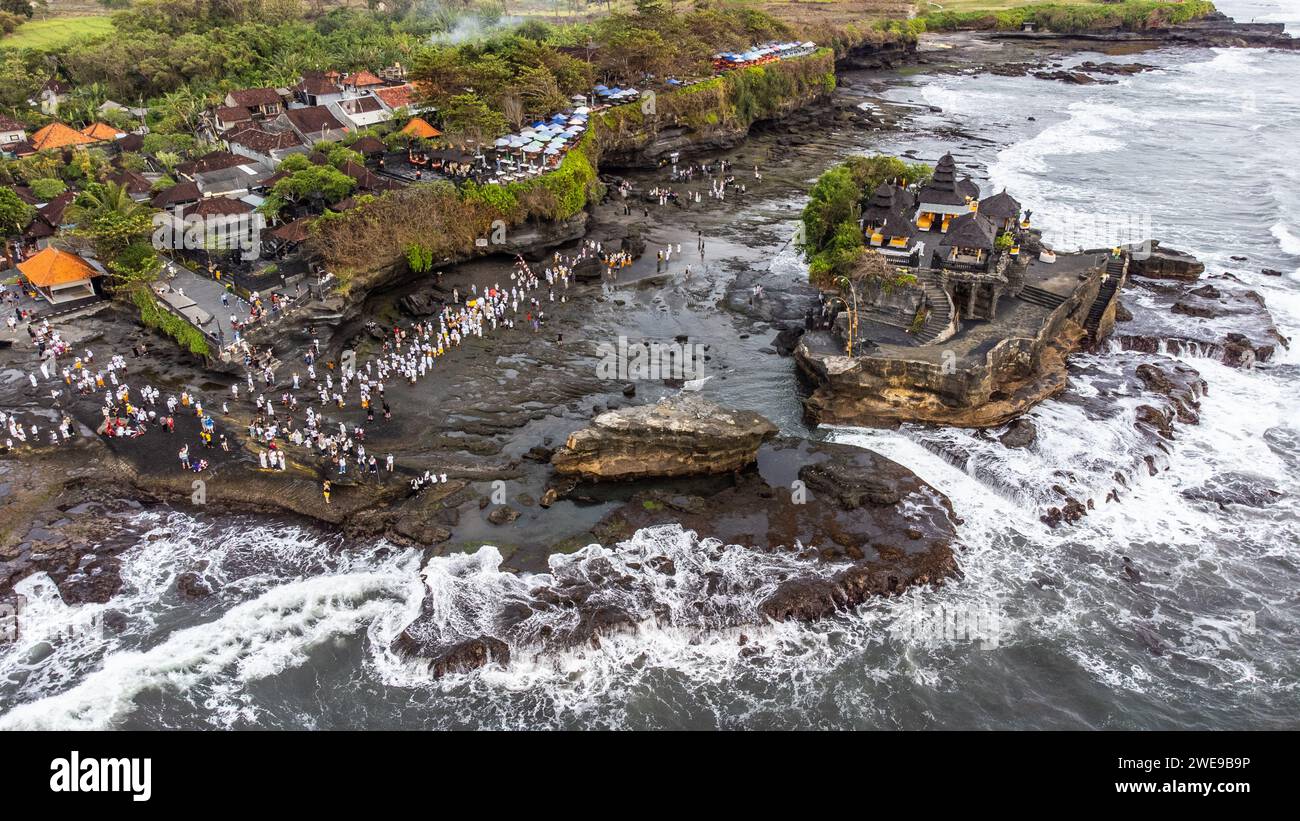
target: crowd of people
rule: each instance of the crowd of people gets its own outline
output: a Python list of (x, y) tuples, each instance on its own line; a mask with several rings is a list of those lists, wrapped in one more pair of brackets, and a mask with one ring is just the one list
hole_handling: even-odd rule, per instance
[[(536, 269), (519, 256), (504, 282), (452, 288), (451, 299), (432, 317), (386, 330), (378, 350), (364, 361), (323, 362), (319, 340), (313, 340), (294, 368), (277, 362), (270, 349), (258, 350), (238, 332), (245, 323), (230, 319), (237, 335), (226, 350), (243, 360), (244, 378), (228, 386), (228, 394), (214, 398), (188, 388), (166, 392), (152, 385), (118, 353), (98, 362), (92, 350), (77, 353), (47, 321), (29, 321), (26, 327), (39, 364), (27, 376), (37, 397), (47, 392), (56, 413), (31, 421), (20, 420), (17, 413), (0, 413), (6, 451), (22, 445), (61, 444), (73, 438), (79, 428), (69, 411), (73, 402), (95, 399), (99, 405), (98, 435), (126, 441), (148, 435), (186, 437), (175, 450), (180, 470), (199, 474), (210, 469), (217, 451), (228, 461), (233, 447), (243, 449), (262, 471), (285, 472), (296, 462), (322, 478), (321, 493), (329, 504), (333, 482), (350, 477), (386, 481), (398, 471), (393, 453), (378, 454), (367, 447), (367, 427), (394, 414), (388, 391), (399, 380), (413, 385), (436, 371), (436, 362), (470, 339), (502, 329), (542, 330), (553, 302), (566, 303), (576, 267), (598, 265), (604, 280), (612, 281), (635, 260), (627, 248), (606, 249), (600, 241), (588, 239), (572, 254), (555, 253)], [(685, 184), (706, 179), (710, 195), (722, 201), (728, 191), (745, 192), (727, 161), (672, 166), (670, 181)], [(278, 315), (285, 307), (278, 294), (264, 300), (252, 293), (249, 302), (250, 322), (265, 314)], [(701, 192), (657, 186), (648, 193), (662, 204), (685, 198), (699, 203)], [(449, 480), (445, 472), (428, 470), (407, 479), (414, 493)], [(681, 243), (670, 243), (656, 250), (657, 270), (667, 269), (674, 257), (683, 258)], [(177, 419), (193, 417), (197, 434), (177, 434)], [(231, 442), (236, 425), (247, 428), (247, 442)], [(626, 181), (617, 189), (626, 201), (634, 192)], [(147, 352), (138, 342), (131, 352), (137, 360)], [(704, 258), (704, 236), (699, 233), (696, 251)], [(20, 316), (8, 320), (15, 329)], [(759, 289), (750, 298), (763, 298)]]

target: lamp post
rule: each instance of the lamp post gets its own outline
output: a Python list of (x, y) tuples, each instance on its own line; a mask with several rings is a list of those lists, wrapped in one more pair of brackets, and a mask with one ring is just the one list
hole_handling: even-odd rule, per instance
[(849, 277), (842, 276), (835, 279), (836, 284), (849, 290), (852, 300), (852, 305), (842, 295), (833, 295), (830, 299), (839, 301), (845, 308), (849, 315), (848, 326), (846, 355), (852, 356), (858, 328), (858, 299), (855, 285)]

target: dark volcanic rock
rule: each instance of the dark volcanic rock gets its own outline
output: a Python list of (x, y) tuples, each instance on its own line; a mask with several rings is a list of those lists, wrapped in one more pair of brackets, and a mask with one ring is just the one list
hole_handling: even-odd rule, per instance
[(432, 315), (438, 312), (447, 300), (448, 294), (441, 286), (434, 284), (401, 297), (398, 301), (398, 307), (407, 315), (415, 317), (423, 317)]
[(1133, 319), (1115, 332), (1115, 337), (1125, 349), (1155, 353), (1192, 351), (1215, 358), (1232, 367), (1246, 367), (1272, 359), (1278, 346), (1286, 347), (1290, 341), (1278, 331), (1262, 295), (1244, 286), (1234, 275), (1227, 274), (1210, 277), (1212, 281), (1195, 288), (1154, 286), (1142, 281), (1138, 282), (1149, 294), (1148, 299), (1134, 308)]
[(812, 491), (834, 500), (843, 510), (854, 510), (866, 504), (883, 506), (897, 504), (903, 497), (899, 479), (909, 472), (901, 466), (878, 457), (873, 453), (865, 450), (858, 453), (836, 454), (836, 458), (801, 467), (798, 475)]
[(481, 636), (463, 641), (447, 647), (432, 647), (412, 633), (409, 627), (393, 642), (393, 650), (408, 657), (427, 658), (429, 670), (436, 679), (449, 674), (468, 672), (485, 666), (490, 663), (508, 664), (510, 659), (509, 646), (500, 640), (489, 636)]
[(1144, 363), (1138, 366), (1135, 372), (1137, 376), (1148, 390), (1169, 398), (1176, 420), (1186, 424), (1199, 424), (1199, 398), (1204, 395), (1208, 388), (1207, 384), (1195, 369), (1181, 364), (1170, 362), (1168, 363)]
[(1196, 280), (1204, 271), (1204, 265), (1191, 254), (1176, 249), (1159, 247), (1159, 241), (1151, 241), (1152, 251), (1148, 257), (1135, 253), (1130, 264), (1129, 275), (1160, 279), (1172, 279), (1186, 281)]
[(775, 350), (782, 356), (790, 356), (798, 345), (799, 340), (805, 331), (803, 327), (797, 326), (793, 326), (782, 329), (773, 340), (772, 345)]
[(80, 566), (76, 571), (56, 581), (63, 599), (69, 604), (96, 603), (106, 603), (119, 591), (123, 583), (120, 573), (121, 561), (114, 557), (94, 557)]
[(1010, 423), (1006, 431), (997, 438), (1005, 447), (1018, 449), (1029, 448), (1035, 443), (1037, 436), (1037, 430), (1032, 421), (1026, 418), (1021, 418)]
[(211, 584), (201, 573), (194, 571), (188, 571), (177, 575), (177, 590), (182, 596), (192, 599), (204, 598), (212, 594), (214, 590)]

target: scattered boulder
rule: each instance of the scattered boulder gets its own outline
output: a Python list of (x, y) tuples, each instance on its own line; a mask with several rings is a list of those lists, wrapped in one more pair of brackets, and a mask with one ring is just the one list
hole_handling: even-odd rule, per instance
[(1024, 418), (1012, 421), (1008, 426), (1006, 431), (997, 438), (1006, 447), (1016, 449), (1030, 448), (1036, 441), (1037, 431), (1035, 426), (1031, 420)]
[(591, 426), (574, 432), (551, 459), (558, 473), (593, 480), (619, 480), (728, 473), (753, 463), (759, 446), (778, 432), (776, 426), (760, 415), (747, 411), (732, 411), (695, 394), (683, 393), (657, 403), (603, 413), (595, 418)]
[(1195, 281), (1204, 271), (1204, 265), (1191, 254), (1175, 249), (1161, 247), (1158, 241), (1151, 241), (1151, 252), (1148, 256), (1136, 252), (1131, 259), (1129, 271), (1130, 275), (1157, 279), (1171, 279), (1185, 281)]
[(184, 598), (195, 599), (204, 598), (213, 594), (214, 590), (208, 579), (199, 572), (188, 571), (177, 575), (177, 590)]

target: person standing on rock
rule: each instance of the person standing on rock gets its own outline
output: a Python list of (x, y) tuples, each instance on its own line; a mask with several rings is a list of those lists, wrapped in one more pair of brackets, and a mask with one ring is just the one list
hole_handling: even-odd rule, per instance
[(322, 492), (324, 500), (327, 505), (331, 504), (330, 500), (331, 492), (331, 482), (325, 479), (322, 483)]

